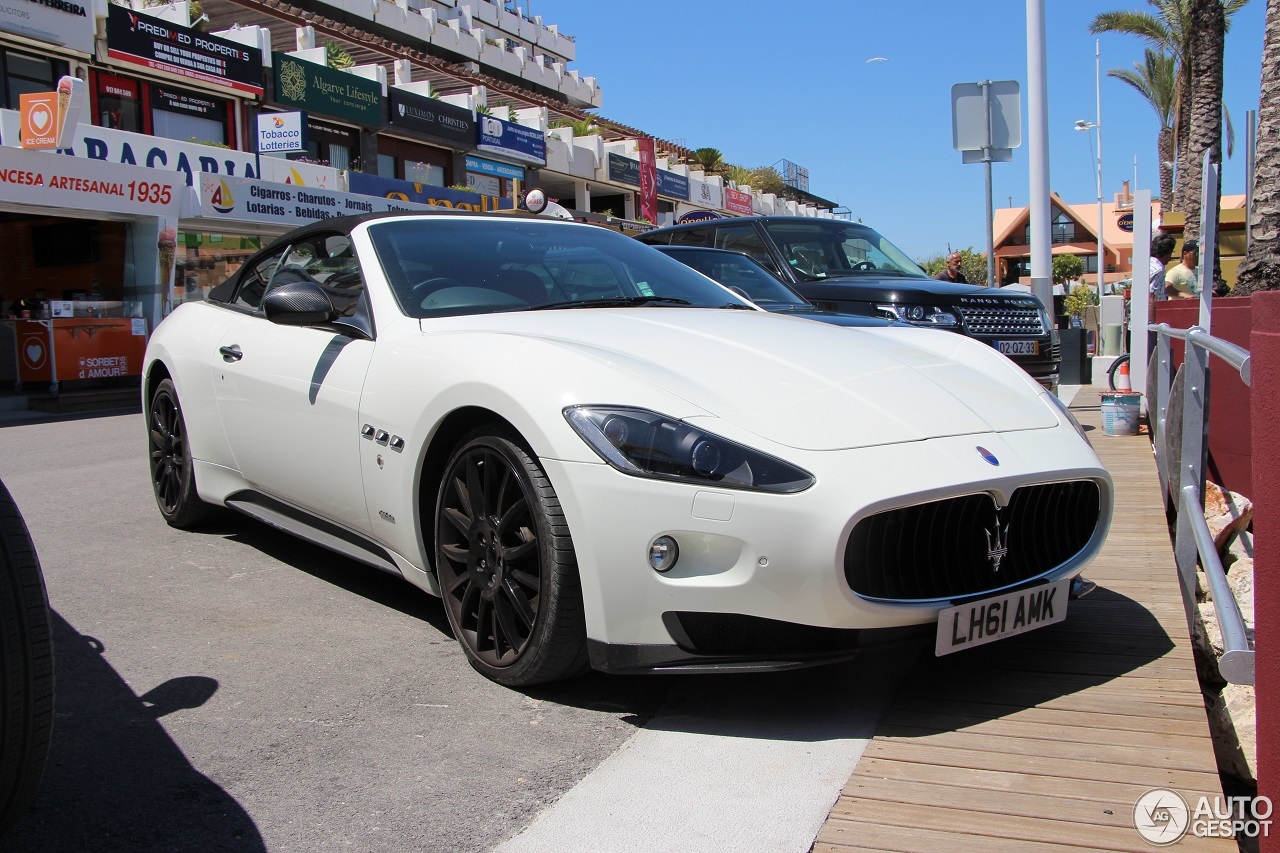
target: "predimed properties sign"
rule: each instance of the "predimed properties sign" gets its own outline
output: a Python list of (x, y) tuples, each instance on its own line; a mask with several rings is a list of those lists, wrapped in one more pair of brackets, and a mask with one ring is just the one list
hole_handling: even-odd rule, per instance
[(307, 150), (305, 113), (299, 112), (261, 113), (257, 118), (257, 150), (261, 153), (299, 152)]

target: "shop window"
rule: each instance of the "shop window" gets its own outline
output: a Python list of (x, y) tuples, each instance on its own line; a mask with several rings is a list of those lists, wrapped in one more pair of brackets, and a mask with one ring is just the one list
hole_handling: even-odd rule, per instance
[(429, 163), (416, 161), (406, 161), (404, 165), (405, 179), (416, 183), (437, 186), (444, 186), (444, 172), (443, 168)]
[(131, 132), (142, 132), (141, 113), (138, 84), (134, 81), (99, 72), (96, 76), (97, 86), (97, 122), (99, 126)]
[(20, 94), (55, 91), (58, 78), (68, 73), (68, 63), (61, 60), (33, 56), (9, 50), (1, 50), (0, 55), (3, 60), (0, 65), (4, 80), (5, 107), (11, 109), (20, 108)]
[(211, 143), (224, 146), (227, 142), (226, 122), (227, 116), (227, 102), (191, 93), (153, 85), (150, 89), (152, 112), (152, 134), (157, 137), (192, 142)]
[(396, 163), (396, 158), (393, 156), (379, 153), (377, 157), (377, 173), (380, 177), (389, 178), (397, 178)]

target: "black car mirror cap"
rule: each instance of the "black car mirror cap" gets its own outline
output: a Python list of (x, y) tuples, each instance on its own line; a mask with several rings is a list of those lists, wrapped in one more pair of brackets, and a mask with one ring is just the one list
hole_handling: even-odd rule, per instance
[(271, 288), (263, 298), (262, 307), (268, 321), (279, 325), (296, 326), (310, 326), (332, 321), (336, 314), (332, 301), (319, 285), (311, 282), (292, 282)]

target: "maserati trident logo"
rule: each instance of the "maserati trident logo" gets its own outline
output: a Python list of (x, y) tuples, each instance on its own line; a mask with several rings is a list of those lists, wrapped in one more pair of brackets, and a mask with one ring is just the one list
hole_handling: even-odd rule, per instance
[(991, 564), (993, 573), (998, 573), (1002, 562), (1008, 553), (1009, 531), (1009, 522), (1005, 520), (1003, 509), (996, 505), (995, 510), (995, 524), (990, 528), (984, 528), (987, 542), (987, 559)]

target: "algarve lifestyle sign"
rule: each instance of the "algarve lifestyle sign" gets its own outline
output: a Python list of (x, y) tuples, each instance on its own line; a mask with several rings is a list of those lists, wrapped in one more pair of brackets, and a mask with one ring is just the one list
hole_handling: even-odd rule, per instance
[(346, 120), (367, 127), (382, 127), (383, 117), (381, 86), (375, 82), (344, 71), (335, 70), (275, 51), (273, 58), (275, 101), (305, 110), (312, 115), (320, 114)]

